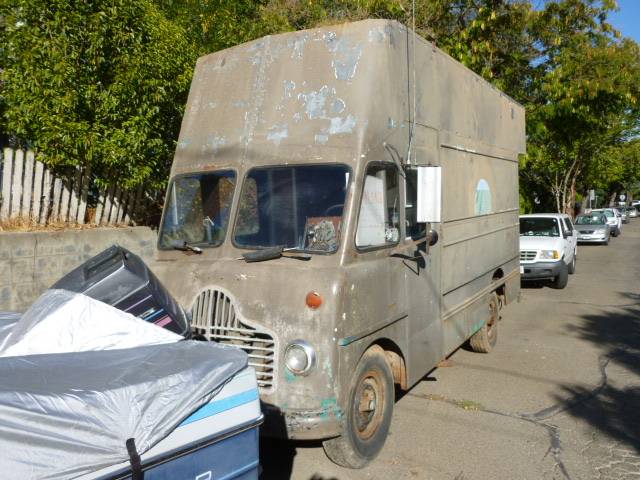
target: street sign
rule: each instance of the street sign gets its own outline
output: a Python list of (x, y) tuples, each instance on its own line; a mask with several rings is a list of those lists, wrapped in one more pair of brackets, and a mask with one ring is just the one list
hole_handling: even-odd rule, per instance
[(626, 195), (625, 194), (621, 194), (619, 197), (621, 201), (625, 201), (626, 197)]
[(595, 191), (596, 190), (593, 189), (589, 190), (589, 198), (590, 200), (594, 200), (595, 198)]

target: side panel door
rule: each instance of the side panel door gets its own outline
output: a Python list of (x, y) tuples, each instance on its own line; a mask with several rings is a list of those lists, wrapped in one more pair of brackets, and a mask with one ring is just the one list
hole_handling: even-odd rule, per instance
[[(404, 204), (402, 238), (400, 249), (401, 256), (397, 256), (395, 268), (401, 269), (404, 277), (407, 304), (409, 332), (408, 344), (407, 373), (409, 385), (415, 383), (438, 363), (444, 356), (444, 338), (441, 314), (441, 241), (430, 247), (425, 236), (431, 229), (441, 236), (441, 224), (420, 224), (416, 223), (417, 213), (417, 168), (405, 168), (403, 204)], [(436, 152), (416, 148), (412, 165), (437, 165)]]

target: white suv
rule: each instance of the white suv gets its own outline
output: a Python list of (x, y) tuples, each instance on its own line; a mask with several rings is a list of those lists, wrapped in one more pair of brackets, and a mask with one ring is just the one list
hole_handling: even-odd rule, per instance
[(531, 214), (520, 216), (520, 271), (522, 280), (552, 280), (555, 288), (564, 289), (568, 281), (568, 275), (575, 272), (577, 256), (577, 238), (570, 217), (565, 214)]

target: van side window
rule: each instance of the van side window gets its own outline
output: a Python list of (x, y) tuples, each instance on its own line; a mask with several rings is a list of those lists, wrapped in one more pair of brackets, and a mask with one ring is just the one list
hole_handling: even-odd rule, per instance
[(376, 247), (397, 244), (400, 232), (399, 228), (400, 214), (398, 171), (395, 165), (387, 164), (370, 164), (366, 171), (356, 235), (356, 246), (360, 248)]
[(405, 170), (405, 207), (406, 229), (406, 236), (416, 240), (425, 236), (426, 232), (426, 224), (417, 222), (417, 178), (418, 172), (417, 168), (409, 168)]

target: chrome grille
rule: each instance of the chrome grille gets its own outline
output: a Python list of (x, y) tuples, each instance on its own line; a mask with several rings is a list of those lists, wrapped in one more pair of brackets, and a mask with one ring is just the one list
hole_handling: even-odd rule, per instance
[(594, 230), (579, 230), (579, 233), (582, 234), (593, 234), (594, 232)]
[(245, 351), (249, 357), (248, 364), (255, 369), (258, 384), (261, 389), (266, 391), (274, 388), (274, 382), (276, 371), (276, 343), (273, 335), (267, 332), (262, 328), (253, 326), (238, 317), (232, 299), (226, 294), (219, 290), (212, 289), (203, 291), (195, 300), (191, 313), (191, 326), (194, 333), (202, 335), (208, 340), (238, 347)]
[(537, 251), (520, 251), (520, 261), (531, 261), (535, 259)]

